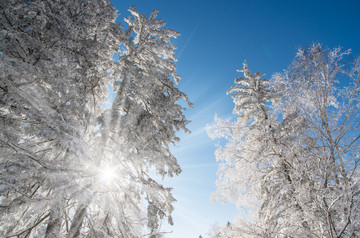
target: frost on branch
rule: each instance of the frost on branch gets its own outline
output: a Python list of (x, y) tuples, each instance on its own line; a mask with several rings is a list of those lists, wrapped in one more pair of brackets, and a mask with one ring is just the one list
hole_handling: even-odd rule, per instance
[[(166, 218), (172, 224), (171, 214), (173, 198), (170, 188), (166, 188), (150, 177), (153, 168), (162, 176), (178, 175), (181, 171), (176, 159), (171, 153), (168, 146), (178, 140), (175, 134), (177, 130), (185, 129), (188, 122), (183, 114), (184, 108), (177, 104), (182, 98), (189, 103), (186, 95), (175, 87), (180, 78), (176, 73), (174, 46), (170, 40), (179, 34), (164, 27), (164, 23), (156, 18), (156, 10), (147, 18), (131, 9), (132, 18), (128, 18), (129, 30), (124, 33), (115, 21), (117, 14), (112, 5), (106, 0), (43, 1), (37, 0), (31, 1), (12, 0), (0, 2), (1, 39), (0, 72), (0, 216), (0, 237), (75, 237), (79, 236), (102, 237), (139, 237), (146, 234), (159, 234), (160, 220)], [(114, 102), (108, 102), (109, 86), (114, 88), (116, 96)], [(121, 55), (119, 62), (112, 61), (114, 51)], [(137, 35), (136, 41), (131, 37), (133, 33)]]
[(240, 216), (230, 225), (216, 229), (218, 237), (359, 237), (360, 194), (359, 185), (360, 112), (359, 101), (360, 80), (359, 73), (359, 57), (350, 66), (344, 65), (344, 58), (350, 51), (324, 49), (317, 43), (308, 48), (299, 50), (295, 60), (288, 70), (281, 74), (275, 74), (270, 82), (262, 80), (260, 73), (252, 74), (244, 62), (243, 77), (234, 81), (238, 84), (230, 89), (235, 103), (234, 113), (239, 114), (235, 122), (218, 121), (209, 131), (210, 136), (214, 134), (227, 138), (227, 144), (216, 151), (216, 157), (220, 162), (215, 199), (228, 200), (234, 203), (240, 208), (247, 208), (249, 218), (245, 219)]

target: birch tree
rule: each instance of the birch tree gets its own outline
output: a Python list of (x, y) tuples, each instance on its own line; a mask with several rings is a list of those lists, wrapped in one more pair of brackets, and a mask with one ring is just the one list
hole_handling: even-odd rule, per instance
[(359, 58), (351, 66), (344, 65), (344, 57), (350, 53), (349, 51), (323, 49), (318, 43), (309, 48), (299, 50), (295, 60), (288, 70), (281, 74), (275, 74), (269, 83), (256, 77), (259, 73), (252, 75), (244, 63), (244, 77), (236, 80), (240, 84), (228, 92), (236, 91), (233, 95), (235, 106), (234, 112), (240, 114), (235, 122), (217, 120), (217, 124), (209, 129), (210, 136), (218, 136), (227, 138), (228, 142), (223, 148), (219, 148), (216, 152), (217, 159), (221, 162), (219, 170), (218, 190), (214, 197), (234, 202), (240, 208), (248, 209), (248, 218), (237, 217), (231, 225), (217, 229), (217, 237), (355, 237), (359, 235), (359, 170), (358, 166), (359, 160)]
[[(180, 78), (176, 73), (174, 47), (170, 40), (179, 33), (164, 28), (165, 23), (156, 19), (156, 11), (148, 18), (132, 9), (128, 30), (124, 31), (116, 21), (117, 13), (107, 0), (78, 1), (28, 1), (13, 0), (0, 2), (1, 28), (0, 63), (1, 67), (0, 98), (1, 105), (0, 124), (0, 168), (0, 234), (4, 237), (75, 237), (80, 236), (103, 237), (140, 237), (160, 234), (160, 220), (166, 217), (172, 223), (171, 215), (173, 199), (170, 188), (166, 188), (151, 178), (150, 171), (154, 169), (163, 176), (171, 176), (182, 172), (176, 160), (169, 150), (168, 145), (177, 141), (175, 130), (184, 129), (187, 122), (181, 111), (185, 110), (176, 103), (181, 99), (187, 100), (186, 95), (174, 87)], [(114, 102), (109, 101), (109, 87), (113, 88), (116, 94)], [(118, 62), (113, 61), (114, 52), (121, 56)]]

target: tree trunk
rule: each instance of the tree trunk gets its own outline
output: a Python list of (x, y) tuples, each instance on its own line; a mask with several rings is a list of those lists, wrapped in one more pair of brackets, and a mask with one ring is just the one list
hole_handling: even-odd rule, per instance
[[(78, 237), (80, 234), (80, 230), (84, 219), (86, 214), (86, 212), (88, 205), (86, 205), (82, 203), (83, 204), (80, 204), (76, 211), (71, 224), (69, 232), (67, 236), (67, 238), (71, 238)], [(91, 202), (89, 200), (89, 203), (85, 203), (88, 204)]]
[(46, 238), (55, 238), (59, 237), (60, 230), (61, 226), (61, 223), (62, 219), (61, 218), (59, 209), (55, 208), (54, 210), (50, 212), (50, 216), (45, 235)]

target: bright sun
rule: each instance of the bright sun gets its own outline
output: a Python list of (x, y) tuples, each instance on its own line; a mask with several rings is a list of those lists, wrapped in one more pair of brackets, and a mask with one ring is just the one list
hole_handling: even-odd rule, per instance
[(101, 170), (100, 171), (99, 178), (100, 176), (100, 182), (104, 184), (110, 184), (114, 177), (115, 176), (114, 169), (109, 167), (107, 167)]

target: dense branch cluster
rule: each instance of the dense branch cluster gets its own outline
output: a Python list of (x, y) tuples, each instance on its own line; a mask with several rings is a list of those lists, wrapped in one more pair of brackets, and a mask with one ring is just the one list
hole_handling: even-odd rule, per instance
[(324, 49), (318, 44), (314, 44), (310, 48), (298, 51), (295, 61), (283, 74), (275, 74), (271, 81), (263, 79), (261, 73), (252, 74), (245, 61), (243, 70), (244, 76), (235, 80), (236, 86), (230, 89), (235, 104), (234, 113), (238, 115), (235, 121), (226, 121), (216, 118), (216, 124), (208, 129), (211, 137), (226, 137), (227, 144), (216, 151), (217, 159), (221, 162), (219, 170), (218, 188), (214, 198), (228, 200), (247, 211), (247, 220), (240, 215), (233, 223), (223, 227), (217, 227), (213, 231), (215, 237), (358, 237), (360, 233), (360, 173), (358, 165), (360, 161), (360, 58), (356, 59), (352, 65), (345, 69), (343, 58), (351, 52), (338, 49), (330, 50)]
[[(175, 47), (171, 41), (178, 33), (164, 27), (165, 23), (157, 18), (157, 10), (148, 18), (138, 13), (134, 8), (130, 9), (131, 16), (126, 19), (128, 26), (126, 32), (115, 20), (118, 14), (108, 0), (61, 0), (49, 1), (1, 0), (0, 5), (0, 68), (0, 237), (132, 237), (149, 236), (156, 237), (160, 235), (160, 220), (166, 217), (172, 225), (171, 215), (173, 199), (170, 188), (164, 187), (151, 177), (156, 172), (162, 176), (179, 174), (181, 170), (176, 159), (169, 150), (169, 143), (177, 143), (176, 130), (186, 130), (187, 121), (183, 114), (184, 109), (177, 102), (183, 99), (191, 105), (186, 95), (175, 87), (180, 78), (176, 73), (176, 68), (174, 52)], [(109, 98), (109, 87), (114, 95), (113, 102)], [(120, 58), (114, 61), (116, 54)]]

